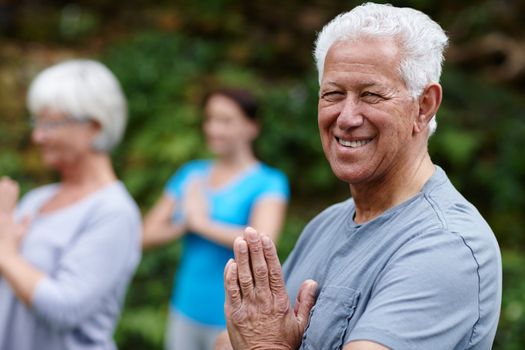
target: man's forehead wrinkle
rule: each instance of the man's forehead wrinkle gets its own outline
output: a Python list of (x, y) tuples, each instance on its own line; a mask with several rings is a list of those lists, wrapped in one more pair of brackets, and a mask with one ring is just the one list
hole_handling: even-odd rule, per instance
[(321, 85), (327, 87), (338, 87), (345, 84), (348, 79), (352, 79), (352, 85), (360, 87), (369, 87), (373, 86), (382, 87), (387, 87), (386, 84), (379, 79), (372, 79), (368, 77), (360, 77), (355, 74), (348, 72), (345, 77), (338, 75), (339, 80), (328, 79)]

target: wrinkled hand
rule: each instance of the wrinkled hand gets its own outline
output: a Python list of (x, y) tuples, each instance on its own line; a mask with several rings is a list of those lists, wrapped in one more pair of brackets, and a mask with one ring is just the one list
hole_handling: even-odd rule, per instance
[(19, 194), (19, 187), (17, 182), (12, 180), (8, 177), (4, 177), (0, 178), (0, 213), (4, 213), (12, 215), (16, 207), (17, 202)]
[(304, 281), (298, 293), (294, 309), (292, 309), (285, 287), (281, 267), (274, 244), (268, 236), (259, 234), (252, 228), (246, 228), (244, 238), (238, 237), (234, 243), (235, 260), (230, 260), (225, 268), (225, 283), (226, 295), (225, 310), (228, 332), (232, 347), (237, 350), (260, 349), (298, 349), (309, 317), (309, 313), (315, 302), (317, 283), (311, 280)]
[(191, 231), (199, 232), (201, 227), (209, 220), (208, 213), (208, 204), (203, 189), (202, 179), (195, 179), (190, 182), (184, 201), (184, 207), (186, 228)]

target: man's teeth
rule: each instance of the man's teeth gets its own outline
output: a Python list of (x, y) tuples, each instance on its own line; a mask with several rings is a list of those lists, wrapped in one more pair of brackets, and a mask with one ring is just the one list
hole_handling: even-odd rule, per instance
[(372, 140), (367, 140), (351, 141), (347, 141), (339, 138), (338, 140), (340, 144), (346, 147), (356, 148), (359, 147), (363, 146), (370, 142)]

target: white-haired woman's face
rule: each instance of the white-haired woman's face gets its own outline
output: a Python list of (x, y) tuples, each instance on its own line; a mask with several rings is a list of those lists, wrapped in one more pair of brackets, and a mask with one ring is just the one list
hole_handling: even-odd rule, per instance
[(33, 142), (40, 147), (44, 164), (55, 169), (60, 170), (76, 166), (87, 155), (93, 152), (92, 145), (94, 139), (100, 130), (100, 126), (96, 122), (89, 120), (81, 121), (73, 119), (62, 113), (54, 111), (45, 108), (36, 115), (32, 117), (32, 127), (33, 125), (32, 138)]
[(243, 112), (236, 102), (225, 96), (219, 95), (213, 95), (208, 100), (205, 107), (205, 118), (203, 128), (208, 147), (212, 152), (218, 156), (229, 156), (234, 154), (244, 147), (251, 147), (251, 144), (256, 137), (258, 132), (258, 127), (256, 123), (245, 116)]

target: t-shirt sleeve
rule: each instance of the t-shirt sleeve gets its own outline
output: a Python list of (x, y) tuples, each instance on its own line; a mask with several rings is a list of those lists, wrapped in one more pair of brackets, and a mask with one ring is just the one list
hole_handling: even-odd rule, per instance
[(271, 169), (273, 170), (268, 171), (264, 178), (263, 186), (261, 187), (258, 199), (269, 197), (276, 197), (283, 200), (288, 201), (290, 196), (290, 192), (289, 183), (287, 178), (285, 174), (280, 171)]
[(370, 340), (384, 345), (392, 349), (441, 349), (466, 348), (469, 340), (464, 338), (466, 333), (472, 335), (479, 317), (479, 285), (478, 266), (471, 250), (458, 234), (441, 231), (415, 237), (394, 255), (380, 275), (364, 312), (353, 329), (345, 337), (345, 343), (356, 340)]
[(178, 169), (175, 173), (168, 181), (165, 187), (165, 193), (175, 199), (179, 199), (182, 198), (184, 191), (186, 185), (190, 179), (198, 174), (198, 170), (203, 166), (203, 161), (192, 161), (185, 164)]
[(178, 170), (176, 172), (168, 181), (165, 187), (165, 193), (172, 197), (176, 199), (180, 199), (182, 195), (183, 186), (188, 173), (188, 166), (182, 167)]

